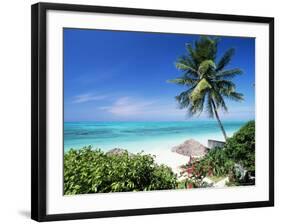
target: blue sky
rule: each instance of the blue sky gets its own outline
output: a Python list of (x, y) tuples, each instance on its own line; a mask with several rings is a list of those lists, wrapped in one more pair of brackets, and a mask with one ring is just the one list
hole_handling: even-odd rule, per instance
[[(167, 80), (179, 77), (182, 73), (175, 68), (175, 62), (179, 56), (185, 54), (185, 44), (194, 42), (200, 36), (196, 35), (146, 33), (142, 32), (131, 32), (73, 29), (64, 29), (64, 121), (180, 121), (194, 119), (209, 119), (205, 113), (194, 117), (187, 117), (185, 110), (179, 109), (174, 97), (186, 88), (166, 82)], [(237, 85), (237, 91), (243, 93), (245, 98), (244, 102), (237, 102), (226, 100), (229, 109), (228, 113), (220, 112), (221, 118), (225, 120), (243, 120), (254, 119), (255, 98), (254, 94), (255, 64), (255, 40), (251, 38), (227, 37), (220, 37), (218, 52), (218, 59), (229, 47), (234, 47), (236, 52), (228, 68), (241, 68), (244, 73), (233, 80)]]

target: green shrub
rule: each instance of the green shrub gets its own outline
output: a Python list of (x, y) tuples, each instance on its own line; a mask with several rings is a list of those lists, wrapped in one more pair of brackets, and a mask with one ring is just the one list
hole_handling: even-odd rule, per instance
[(235, 161), (235, 162), (240, 164), (246, 169), (251, 172), (255, 172), (255, 123), (254, 121), (250, 121), (245, 125), (230, 138), (228, 139), (224, 148), (228, 157)]
[(227, 153), (221, 148), (214, 148), (201, 160), (195, 166), (198, 171), (196, 172), (202, 172), (204, 176), (208, 175), (221, 176), (228, 175), (233, 169), (235, 163), (232, 159), (228, 157)]
[(106, 154), (100, 150), (93, 150), (90, 146), (77, 150), (70, 149), (64, 156), (64, 194), (70, 195), (75, 194), (111, 192), (142, 191), (150, 190), (173, 189), (176, 187), (176, 176), (169, 167), (162, 165), (157, 165), (154, 161), (153, 155), (144, 155), (140, 153), (132, 155), (127, 152), (117, 155)]
[[(255, 174), (255, 121), (250, 121), (237, 131), (232, 137), (227, 139), (226, 145), (222, 148), (217, 147), (211, 150), (200, 160), (196, 160), (189, 163), (184, 166), (182, 166), (182, 170), (181, 174), (188, 177), (184, 183), (190, 184), (194, 187), (200, 187), (204, 186), (204, 177), (209, 176), (228, 176), (230, 180), (229, 185), (251, 185), (256, 183), (254, 178)], [(241, 164), (240, 165), (247, 171), (245, 176), (242, 179), (240, 174), (237, 171), (237, 165)]]
[(234, 164), (236, 163), (227, 157), (226, 153), (223, 149), (219, 148), (213, 149), (206, 155), (200, 160), (192, 160), (187, 164), (181, 167), (182, 169), (181, 175), (187, 177), (184, 181), (185, 185), (189, 188), (196, 188), (209, 187), (210, 185), (205, 182), (204, 179), (207, 176), (227, 176), (233, 173)]

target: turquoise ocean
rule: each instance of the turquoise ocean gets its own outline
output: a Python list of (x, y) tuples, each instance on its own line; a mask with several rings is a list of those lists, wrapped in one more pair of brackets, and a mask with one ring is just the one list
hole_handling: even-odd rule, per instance
[[(131, 152), (138, 152), (143, 151), (148, 152), (158, 150), (166, 150), (170, 149), (174, 146), (180, 144), (184, 141), (192, 138), (207, 146), (207, 139), (223, 140), (223, 136), (216, 120), (211, 120), (209, 121), (195, 121), (159, 122), (64, 122), (64, 151), (67, 151), (71, 148), (78, 149), (90, 145), (94, 148), (99, 148), (105, 151), (115, 148), (121, 148), (126, 149)], [(229, 137), (247, 122), (245, 121), (223, 121), (223, 124)]]

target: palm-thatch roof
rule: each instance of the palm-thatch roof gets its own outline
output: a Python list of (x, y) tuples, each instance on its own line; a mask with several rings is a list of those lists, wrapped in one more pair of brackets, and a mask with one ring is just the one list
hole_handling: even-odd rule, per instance
[(119, 148), (114, 148), (110, 150), (107, 152), (107, 155), (120, 155), (128, 153), (129, 156), (133, 155), (133, 154), (129, 152), (125, 149)]
[(190, 139), (181, 144), (172, 148), (172, 151), (175, 152), (176, 152), (182, 155), (196, 157), (201, 157), (207, 154), (208, 152), (208, 148), (203, 145), (197, 141), (193, 139)]

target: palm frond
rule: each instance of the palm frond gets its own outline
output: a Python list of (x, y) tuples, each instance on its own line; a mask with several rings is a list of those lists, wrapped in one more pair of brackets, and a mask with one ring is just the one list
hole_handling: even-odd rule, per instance
[(177, 78), (176, 79), (168, 80), (166, 81), (169, 83), (174, 83), (180, 85), (191, 86), (196, 84), (198, 80), (199, 79), (195, 79), (185, 76)]
[(235, 83), (231, 82), (233, 81), (225, 80), (218, 80), (214, 82), (215, 84), (215, 89), (219, 92), (229, 93), (234, 92), (236, 87)]
[(241, 93), (235, 92), (231, 92), (227, 97), (235, 101), (240, 101), (244, 100), (244, 95)]
[(235, 77), (236, 75), (240, 75), (244, 73), (243, 72), (241, 69), (238, 68), (227, 70), (217, 73), (216, 78), (219, 79), (231, 79)]
[(188, 70), (195, 72), (196, 72), (196, 70), (188, 65), (182, 62), (176, 62), (175, 66), (176, 66), (177, 69), (184, 71), (190, 71)]
[(191, 88), (187, 90), (182, 92), (174, 98), (178, 101), (179, 105), (179, 106), (181, 109), (189, 107), (191, 101), (190, 100), (190, 94), (194, 88)]
[(180, 57), (182, 58), (179, 58), (177, 62), (175, 64), (176, 68), (183, 71), (190, 71), (196, 73), (197, 73), (196, 68), (191, 64), (190, 63), (188, 60), (188, 58)]
[(199, 114), (197, 115), (199, 116), (201, 114), (204, 109), (204, 105), (207, 92), (208, 94), (208, 89), (204, 89), (201, 93), (201, 97), (197, 99), (198, 100), (191, 102), (193, 103), (192, 106), (194, 107), (194, 111)]
[(215, 103), (217, 108), (221, 108), (225, 111), (228, 111), (228, 109), (225, 103), (224, 99), (220, 93), (214, 90), (213, 90), (211, 94), (212, 94), (212, 98), (214, 102)]
[(191, 101), (187, 109), (188, 115), (191, 116), (195, 115), (196, 113), (199, 117), (204, 108), (205, 96), (207, 93), (206, 89), (202, 94), (202, 98), (200, 98), (195, 101)]
[(179, 57), (175, 64), (175, 66), (177, 69), (185, 72), (188, 73), (194, 77), (198, 77), (197, 70), (197, 68), (195, 64), (192, 60), (192, 59), (186, 56), (182, 56), (180, 57)]
[(217, 65), (216, 71), (218, 72), (222, 70), (231, 60), (233, 55), (234, 55), (235, 51), (235, 49), (233, 48), (229, 48), (231, 49), (227, 50), (220, 60)]
[(217, 45), (218, 39), (216, 38), (212, 38), (205, 36), (201, 36), (198, 41), (195, 42), (195, 50), (197, 53), (197, 59), (201, 62), (209, 59), (214, 61), (216, 57), (217, 51)]
[(193, 61), (195, 67), (199, 66), (198, 65), (198, 59), (197, 52), (193, 49), (192, 44), (188, 43), (187, 45), (186, 43), (186, 47), (188, 54), (189, 58)]

